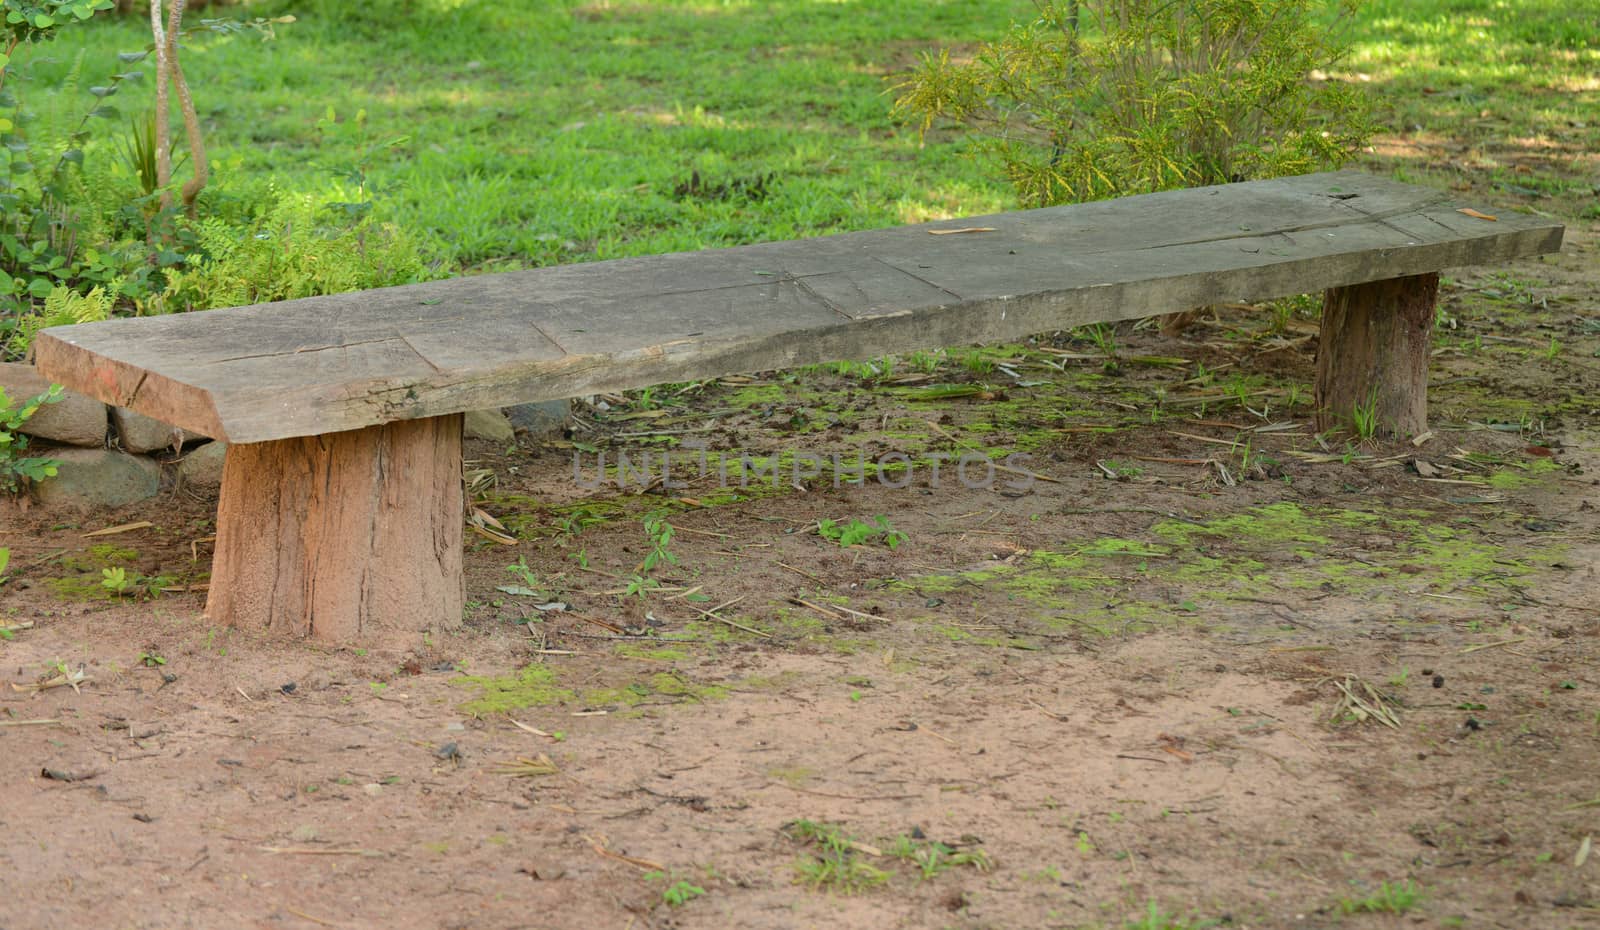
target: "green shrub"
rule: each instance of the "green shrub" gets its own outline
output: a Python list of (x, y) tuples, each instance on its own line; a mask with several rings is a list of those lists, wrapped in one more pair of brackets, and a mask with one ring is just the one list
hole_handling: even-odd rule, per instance
[(15, 326), (4, 342), (4, 354), (16, 358), (24, 358), (38, 330), (50, 327), (100, 321), (109, 318), (114, 300), (102, 287), (92, 288), (88, 294), (79, 294), (63, 286), (56, 286), (44, 301), (42, 308), (24, 313), (17, 320)]
[[(130, 119), (126, 131), (114, 127), (123, 120), (113, 98), (144, 77), (138, 64), (151, 54), (154, 44), (86, 70), (81, 50), (54, 86), (34, 85), (36, 56), (24, 55), (33, 46), (113, 6), (112, 0), (0, 0), (0, 157), (0, 356), (21, 357), (41, 327), (101, 318), (111, 313), (145, 314), (164, 310), (176, 270), (202, 245), (190, 218), (194, 211), (164, 205), (172, 190), (160, 190), (156, 175), (157, 136), (153, 110)], [(291, 15), (269, 19), (202, 19), (179, 33), (186, 45), (204, 37), (226, 38), (247, 34), (272, 39), (276, 25), (294, 21)], [(185, 202), (203, 186), (198, 132), (185, 134), (190, 151), (166, 144), (174, 164), (195, 163), (195, 180), (184, 186)], [(227, 194), (213, 196), (208, 190), (207, 205), (235, 206)], [(64, 288), (89, 302), (67, 306), (59, 292)], [(260, 200), (251, 198), (244, 212), (253, 217)], [(96, 148), (95, 131), (112, 135)], [(203, 274), (192, 286), (202, 289), (211, 280)], [(223, 238), (213, 227), (211, 241)]]
[(1002, 40), (982, 46), (970, 62), (954, 62), (947, 51), (929, 56), (898, 90), (897, 111), (919, 119), (924, 132), (944, 118), (978, 131), (981, 148), (995, 155), (1026, 206), (1078, 202), (1167, 189), (1303, 173), (1335, 167), (1361, 149), (1370, 134), (1367, 101), (1357, 85), (1333, 80), (1311, 81), (1312, 71), (1332, 69), (1346, 53), (1339, 29), (1354, 8), (1350, 1), (1294, 0), (1037, 0), (1038, 17), (1013, 27)]
[(79, 0), (41, 3), (36, 0), (0, 0), (7, 24), (0, 28), (0, 349), (13, 358), (24, 353), (40, 316), (52, 313), (37, 306), (63, 286), (84, 295), (99, 289), (113, 300), (136, 302), (164, 285), (160, 269), (183, 260), (171, 237), (155, 237), (144, 211), (136, 205), (140, 193), (131, 179), (116, 177), (114, 165), (85, 157), (94, 128), (119, 115), (111, 99), (143, 74), (116, 61), (86, 80), (84, 54), (80, 50), (59, 82), (52, 86), (35, 85), (33, 46), (111, 6), (110, 0)]
[(202, 220), (196, 228), (197, 248), (183, 269), (169, 272), (169, 288), (151, 308), (157, 312), (173, 312), (255, 304), (402, 284), (422, 279), (426, 270), (413, 243), (399, 229), (363, 218), (354, 222), (330, 223), (319, 217), (315, 201), (306, 195), (278, 195), (262, 216), (241, 226), (217, 219)]

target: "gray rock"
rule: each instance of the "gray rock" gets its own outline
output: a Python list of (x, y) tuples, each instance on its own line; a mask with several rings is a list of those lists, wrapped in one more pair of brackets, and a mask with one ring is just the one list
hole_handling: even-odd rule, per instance
[(488, 410), (473, 411), (466, 413), (464, 420), (464, 435), (470, 439), (485, 440), (500, 443), (514, 442), (515, 434), (511, 423), (501, 411), (492, 409)]
[[(107, 429), (107, 406), (91, 398), (69, 391), (57, 402), (40, 407), (22, 428), (22, 432), (32, 436), (76, 446), (100, 447), (105, 444)], [(31, 365), (15, 363), (0, 363), (0, 386), (14, 406), (45, 392), (52, 383), (39, 375)]]
[(185, 438), (197, 438), (191, 435), (185, 437), (178, 428), (136, 412), (120, 407), (112, 407), (111, 417), (121, 448), (128, 452), (143, 453), (170, 448)]
[(209, 490), (220, 488), (227, 444), (219, 441), (213, 441), (190, 450), (179, 462), (177, 473), (181, 486), (194, 489)]
[(44, 505), (87, 508), (123, 506), (156, 496), (160, 487), (161, 468), (149, 459), (108, 449), (62, 448), (40, 453), (60, 461), (58, 475), (35, 486), (33, 495)]
[(571, 414), (571, 401), (567, 399), (517, 405), (505, 409), (505, 413), (517, 433), (526, 433), (532, 438), (558, 437), (568, 424)]

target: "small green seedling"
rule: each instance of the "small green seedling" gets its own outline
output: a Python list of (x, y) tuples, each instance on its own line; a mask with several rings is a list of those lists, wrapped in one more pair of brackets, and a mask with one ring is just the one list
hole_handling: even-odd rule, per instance
[(642, 601), (646, 599), (648, 593), (660, 587), (660, 582), (653, 574), (661, 564), (677, 565), (679, 559), (669, 550), (676, 531), (667, 520), (664, 513), (657, 512), (647, 515), (643, 520), (643, 525), (650, 547), (646, 554), (627, 581), (624, 597), (637, 597)]
[(133, 580), (127, 576), (126, 568), (120, 567), (102, 569), (101, 586), (112, 594), (119, 596), (127, 592), (133, 586)]
[(158, 597), (174, 580), (168, 576), (148, 576), (136, 571), (130, 573), (126, 568), (119, 566), (103, 569), (100, 585), (112, 598), (133, 595), (149, 599)]
[[(662, 899), (664, 903), (673, 908), (682, 907), (690, 901), (707, 893), (705, 889), (685, 880), (680, 879), (672, 882), (665, 887), (662, 892)], [(666, 881), (669, 877), (667, 873), (660, 871), (650, 871), (645, 874), (644, 878), (649, 881)]]

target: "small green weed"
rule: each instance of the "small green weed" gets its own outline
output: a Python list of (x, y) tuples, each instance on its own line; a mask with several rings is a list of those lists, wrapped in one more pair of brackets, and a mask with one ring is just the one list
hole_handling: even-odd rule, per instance
[(1355, 403), (1352, 410), (1352, 422), (1357, 438), (1362, 441), (1372, 440), (1378, 433), (1377, 398), (1375, 392), (1368, 396), (1367, 401)]
[(63, 393), (60, 385), (52, 385), (49, 390), (14, 407), (4, 391), (0, 388), (0, 492), (15, 492), (26, 482), (38, 482), (56, 475), (59, 461), (41, 457), (20, 457), (16, 454), (28, 448), (28, 438), (19, 432), (22, 426), (42, 405), (59, 401)]
[(843, 549), (874, 541), (879, 541), (892, 550), (908, 540), (908, 536), (892, 527), (883, 515), (878, 515), (869, 523), (855, 518), (843, 523), (829, 519), (818, 521), (818, 534), (824, 538), (837, 542)]
[(964, 352), (960, 358), (960, 364), (970, 372), (981, 375), (991, 374), (996, 368), (996, 360), (979, 350), (973, 349)]
[(643, 602), (650, 591), (660, 587), (660, 583), (653, 573), (662, 564), (677, 565), (678, 559), (669, 549), (676, 532), (664, 514), (657, 512), (644, 516), (643, 525), (650, 547), (646, 554), (627, 581), (624, 597), (637, 597)]
[(102, 569), (100, 585), (111, 597), (135, 596), (151, 600), (161, 595), (163, 588), (173, 585), (173, 579), (167, 576), (150, 576), (118, 566)]
[(1376, 891), (1364, 898), (1343, 898), (1335, 905), (1339, 913), (1346, 915), (1362, 913), (1384, 913), (1403, 915), (1419, 904), (1423, 898), (1424, 888), (1408, 879), (1396, 883), (1382, 882)]
[(1141, 466), (1124, 463), (1114, 460), (1106, 460), (1100, 463), (1103, 469), (1109, 470), (1117, 480), (1127, 480), (1144, 475), (1144, 470)]
[(982, 849), (959, 850), (939, 842), (914, 839), (908, 836), (900, 836), (886, 851), (886, 855), (912, 863), (919, 871), (921, 880), (927, 881), (951, 869), (966, 866), (985, 873), (991, 866), (990, 859)]
[[(706, 889), (698, 886), (687, 880), (679, 879), (668, 883), (662, 890), (662, 901), (671, 908), (678, 908), (697, 898), (707, 894)], [(660, 881), (667, 882), (672, 878), (664, 871), (650, 871), (643, 876), (648, 881)]]
[(519, 556), (517, 562), (506, 567), (506, 571), (514, 577), (521, 584), (498, 586), (497, 590), (509, 594), (525, 596), (537, 596), (541, 593), (543, 586), (537, 574), (526, 562), (525, 557)]
[(886, 884), (891, 874), (866, 862), (857, 843), (845, 834), (840, 827), (807, 820), (799, 820), (789, 825), (785, 830), (791, 838), (814, 847), (812, 851), (795, 863), (797, 881), (815, 890), (826, 890), (846, 894), (853, 894)]
[(1139, 917), (1126, 921), (1123, 926), (1123, 930), (1200, 930), (1204, 928), (1216, 926), (1218, 922), (1213, 920), (1201, 920), (1165, 913), (1154, 900), (1148, 900), (1146, 912)]

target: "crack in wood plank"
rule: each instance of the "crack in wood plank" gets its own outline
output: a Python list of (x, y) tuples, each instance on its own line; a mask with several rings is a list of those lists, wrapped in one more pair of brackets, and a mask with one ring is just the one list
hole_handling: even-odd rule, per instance
[(139, 380), (120, 406), (129, 407), (135, 402), (141, 390), (152, 373), (148, 370), (141, 373)]
[(779, 279), (778, 283), (792, 283), (797, 290), (819, 302), (824, 306), (846, 320), (855, 321), (854, 317), (825, 297), (817, 292), (800, 277), (786, 271), (783, 277)]
[(573, 354), (556, 340), (536, 321), (528, 319), (527, 323), (532, 328), (549, 344), (553, 346), (561, 353), (564, 358)]
[(409, 348), (417, 357), (437, 374), (443, 374), (444, 370), (437, 365), (423, 353), (412, 343), (408, 337), (403, 334), (398, 334), (397, 338)]
[(895, 271), (905, 275), (925, 285), (949, 295), (959, 301), (964, 299), (961, 295), (946, 287), (898, 266), (875, 255), (868, 255), (875, 261)]
[[(232, 362), (266, 358), (283, 358), (338, 349), (348, 349), (397, 341), (404, 342), (411, 351), (416, 352), (403, 335), (396, 335), (381, 338), (321, 346), (303, 346), (287, 352), (281, 351), (226, 357), (211, 360), (201, 363), (208, 366), (224, 364)], [(422, 360), (433, 366), (424, 356)]]
[[(1193, 245), (1219, 244), (1242, 239), (1259, 239), (1279, 235), (1333, 229), (1358, 228), (1372, 222), (1414, 238), (1414, 234), (1397, 228), (1386, 221), (1397, 217), (1410, 215), (1447, 202), (1444, 198), (1437, 198), (1420, 204), (1392, 209), (1376, 213), (1369, 213), (1352, 206), (1361, 217), (1361, 221), (1339, 220), (1318, 222), (1278, 229), (1242, 230), (1217, 236), (1151, 245), (1133, 250), (1116, 248), (1072, 253), (1074, 257), (1122, 252), (1131, 255)], [(1460, 236), (1459, 231), (1450, 229), (1451, 235)], [(1351, 200), (1337, 201), (1350, 206)]]

